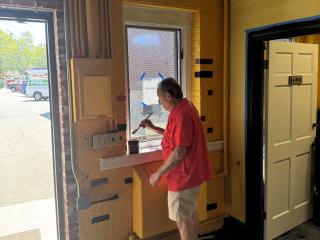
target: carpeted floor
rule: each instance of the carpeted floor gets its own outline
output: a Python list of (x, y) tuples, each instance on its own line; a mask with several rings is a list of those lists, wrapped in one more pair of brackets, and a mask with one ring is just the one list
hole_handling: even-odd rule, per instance
[(34, 230), (24, 231), (26, 232), (17, 233), (9, 235), (4, 236), (0, 236), (0, 240), (41, 240), (40, 229), (32, 229)]
[(284, 234), (276, 238), (275, 240), (320, 240), (320, 227), (312, 223), (314, 222), (310, 221), (300, 225)]
[[(274, 239), (275, 240), (320, 240), (320, 225), (316, 224), (315, 225), (313, 221), (310, 221), (300, 225), (284, 234)], [(231, 223), (227, 223), (225, 228), (219, 230), (207, 235), (200, 239), (206, 240), (204, 239), (213, 240), (231, 240), (246, 239), (246, 235), (243, 228), (239, 227), (239, 225), (235, 224), (232, 221)]]

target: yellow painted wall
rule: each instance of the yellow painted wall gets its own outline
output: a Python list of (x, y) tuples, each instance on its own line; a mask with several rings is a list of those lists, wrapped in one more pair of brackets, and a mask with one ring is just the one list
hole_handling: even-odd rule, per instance
[[(192, 46), (192, 59), (191, 94), (191, 98), (194, 104), (197, 108), (201, 116), (205, 116), (206, 120), (202, 122), (206, 138), (208, 142), (215, 141), (224, 139), (222, 130), (223, 126), (223, 103), (222, 99), (223, 95), (223, 73), (224, 33), (223, 10), (224, 4), (223, 0), (190, 0), (186, 1), (180, 0), (123, 0), (124, 4), (165, 8), (190, 11), (192, 14), (191, 38)], [(195, 71), (213, 71), (213, 77), (201, 79), (194, 77)], [(213, 59), (213, 64), (203, 65), (195, 64), (195, 60), (200, 58), (205, 59)], [(213, 91), (213, 95), (208, 95), (209, 90)], [(211, 127), (214, 131), (208, 132)]]
[[(85, 0), (87, 8), (85, 22), (88, 29), (88, 34), (84, 34), (88, 39), (88, 55), (83, 59), (71, 59), (71, 73), (73, 86), (74, 126), (74, 152), (80, 195), (88, 197), (93, 204), (87, 209), (79, 211), (79, 236), (80, 240), (95, 239), (125, 239), (132, 230), (133, 201), (132, 186), (125, 184), (124, 179), (132, 176), (132, 168), (119, 168), (101, 172), (99, 162), (102, 157), (119, 156), (125, 154), (125, 131), (121, 131), (122, 137), (122, 144), (96, 149), (92, 148), (90, 140), (92, 135), (104, 133), (115, 129), (115, 125), (126, 123), (125, 101), (117, 99), (125, 99), (125, 66), (124, 57), (122, 5), (127, 4), (186, 10), (192, 13), (192, 48), (191, 85), (192, 99), (195, 103), (200, 113), (206, 119), (202, 122), (207, 142), (224, 140), (223, 129), (223, 87), (225, 73), (224, 56), (225, 51), (224, 10), (224, 0), (122, 0), (124, 1), (110, 0), (108, 5), (109, 9), (109, 23), (110, 38), (104, 39), (104, 27), (105, 19), (99, 15), (104, 12), (101, 8), (102, 1)], [(212, 219), (224, 215), (224, 177), (226, 173), (225, 154), (221, 152), (210, 152), (210, 159), (215, 167), (216, 175), (208, 184), (207, 194), (203, 199), (210, 204), (217, 204), (217, 208), (206, 211), (206, 203), (203, 205), (208, 218), (200, 233), (207, 233), (221, 227), (223, 223), (222, 219)], [(107, 115), (99, 115), (100, 108), (91, 115), (93, 102), (96, 92), (83, 87), (89, 79), (96, 79), (95, 76), (103, 76), (110, 80), (112, 92), (106, 103), (112, 103)], [(96, 59), (101, 38), (106, 42), (110, 40), (111, 59)], [(195, 71), (213, 71), (213, 77), (198, 79), (195, 75)], [(196, 65), (196, 59), (213, 59), (213, 64), (203, 65)], [(92, 224), (92, 219), (96, 220), (105, 215), (110, 215), (110, 220)], [(75, 33), (75, 42), (86, 42)], [(102, 200), (107, 200), (114, 196), (119, 196), (111, 202)], [(94, 182), (102, 180), (103, 184), (97, 186)], [(74, 29), (81, 32), (75, 23)]]
[(227, 188), (226, 203), (229, 213), (233, 216), (243, 221), (245, 214), (245, 166), (244, 155), (245, 145), (244, 130), (245, 124), (244, 120), (245, 100), (245, 62), (246, 40), (245, 30), (256, 27), (263, 26), (280, 22), (302, 18), (319, 15), (320, 13), (320, 0), (230, 0), (230, 50), (229, 81), (230, 90), (229, 94), (230, 98), (229, 147), (229, 173), (227, 177)]

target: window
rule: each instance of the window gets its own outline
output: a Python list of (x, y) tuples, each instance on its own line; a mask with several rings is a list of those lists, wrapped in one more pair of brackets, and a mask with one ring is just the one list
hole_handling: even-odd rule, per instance
[(140, 121), (147, 117), (151, 113), (153, 113), (149, 119), (156, 125), (165, 128), (166, 126), (168, 113), (158, 105), (157, 88), (157, 84), (163, 79), (167, 77), (174, 77), (180, 83), (181, 74), (180, 53), (180, 44), (181, 34), (179, 29), (149, 27), (143, 26), (130, 26), (126, 26), (127, 46), (128, 70), (129, 110), (129, 138), (139, 138), (141, 142), (148, 142), (152, 145), (151, 140), (158, 140), (153, 143), (159, 145), (160, 136), (154, 132), (147, 129), (140, 129), (133, 135), (132, 131), (139, 126)]

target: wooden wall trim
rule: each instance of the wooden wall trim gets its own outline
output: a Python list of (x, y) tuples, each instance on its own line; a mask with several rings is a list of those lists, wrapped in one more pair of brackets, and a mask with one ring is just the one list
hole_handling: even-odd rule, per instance
[(223, 114), (222, 119), (224, 147), (223, 146), (224, 152), (223, 151), (224, 164), (224, 168), (227, 174), (228, 150), (229, 152), (228, 145), (228, 137), (229, 131), (228, 133), (229, 119), (229, 66), (229, 12), (229, 0), (224, 0), (224, 4), (223, 11), (224, 11), (223, 18), (223, 30), (224, 38), (223, 45), (224, 43), (223, 50)]

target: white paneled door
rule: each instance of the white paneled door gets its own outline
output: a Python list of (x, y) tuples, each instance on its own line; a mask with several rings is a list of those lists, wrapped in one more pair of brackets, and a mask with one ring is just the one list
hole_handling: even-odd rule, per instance
[(316, 120), (317, 81), (318, 61), (318, 45), (310, 44), (275, 41), (270, 41), (267, 53), (269, 61), (269, 68), (267, 72), (266, 109), (266, 126), (267, 130), (266, 149), (265, 182), (265, 209), (266, 213), (265, 228), (265, 240), (270, 240), (306, 221), (312, 217), (312, 195), (311, 180), (312, 170), (311, 147), (313, 141), (315, 137), (316, 129), (312, 127)]

